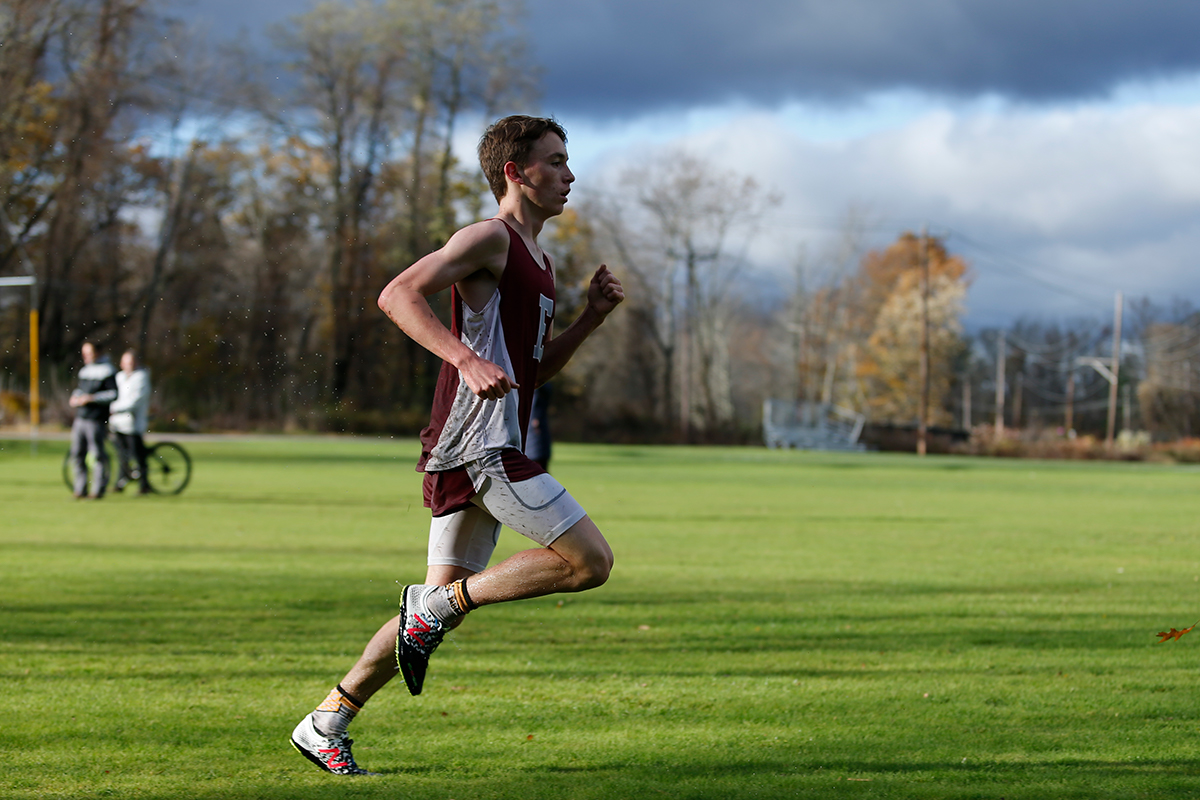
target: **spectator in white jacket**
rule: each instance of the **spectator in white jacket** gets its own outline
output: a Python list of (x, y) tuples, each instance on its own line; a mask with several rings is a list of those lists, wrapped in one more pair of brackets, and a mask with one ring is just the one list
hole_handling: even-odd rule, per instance
[[(122, 355), (120, 362), (120, 371), (116, 373), (117, 397), (110, 407), (110, 427), (114, 434), (118, 455), (118, 478), (114, 488), (121, 492), (130, 481), (137, 479), (141, 494), (151, 493), (147, 473), (147, 452), (143, 437), (147, 429), (150, 391), (148, 372), (138, 366), (135, 350), (127, 350)], [(136, 472), (130, 469), (131, 462), (136, 463)]]

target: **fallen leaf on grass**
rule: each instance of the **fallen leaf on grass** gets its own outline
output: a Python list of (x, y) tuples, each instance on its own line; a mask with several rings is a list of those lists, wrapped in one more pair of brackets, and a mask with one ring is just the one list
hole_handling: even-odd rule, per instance
[(1191, 626), (1182, 630), (1178, 630), (1172, 627), (1169, 632), (1164, 632), (1160, 631), (1156, 635), (1161, 637), (1158, 643), (1162, 643), (1170, 639), (1173, 639), (1177, 641), (1184, 635), (1192, 631), (1200, 621), (1199, 621)]

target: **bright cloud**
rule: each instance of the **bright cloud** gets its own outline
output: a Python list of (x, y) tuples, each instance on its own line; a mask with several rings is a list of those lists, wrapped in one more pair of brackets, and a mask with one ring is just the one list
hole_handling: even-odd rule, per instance
[(572, 130), (573, 159), (579, 161), (580, 185), (614, 191), (612, 177), (665, 147), (680, 147), (708, 158), (718, 166), (750, 175), (785, 196), (753, 255), (762, 265), (789, 270), (802, 243), (812, 254), (835, 236), (848, 208), (864, 210), (871, 224), (872, 246), (884, 244), (900, 232), (927, 226), (976, 263), (976, 278), (968, 304), (976, 326), (1021, 314), (1052, 316), (1107, 313), (1114, 290), (1166, 302), (1176, 295), (1200, 301), (1200, 271), (1191, 268), (1200, 240), (1200, 182), (1200, 105), (1111, 102), (1042, 108), (990, 102), (963, 107), (910, 104), (918, 112), (884, 127), (840, 139), (827, 135), (815, 137), (794, 121), (804, 116), (795, 107), (784, 113), (738, 109), (635, 121), (622, 127), (620, 135), (587, 125)]

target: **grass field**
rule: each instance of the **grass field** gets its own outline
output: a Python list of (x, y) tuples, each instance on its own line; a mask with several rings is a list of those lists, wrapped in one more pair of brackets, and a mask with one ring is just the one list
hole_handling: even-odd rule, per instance
[[(560, 445), (554, 469), (612, 541), (617, 566), (609, 583), (596, 591), (482, 609), (435, 654), (423, 696), (411, 698), (399, 680), (371, 701), (352, 728), (358, 762), (383, 777), (345, 779), (318, 772), (287, 744), (291, 729), (330, 689), (396, 604), (398, 583), (422, 578), (427, 527), (411, 440), (236, 440), (186, 441), (196, 464), (191, 486), (179, 498), (114, 496), (100, 503), (74, 502), (58, 476), (64, 445), (43, 442), (35, 459), (25, 441), (0, 441), (0, 667), (6, 694), (0, 798), (351, 798), (567, 800), (594, 798), (1200, 798), (1200, 632), (1160, 645), (1154, 632), (1200, 619), (1200, 471), (1181, 467), (794, 453), (763, 450)], [(506, 530), (498, 557), (525, 545)]]

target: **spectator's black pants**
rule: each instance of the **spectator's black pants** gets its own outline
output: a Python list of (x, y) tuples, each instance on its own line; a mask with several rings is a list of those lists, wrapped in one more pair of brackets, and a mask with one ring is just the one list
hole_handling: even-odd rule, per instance
[[(113, 431), (117, 450), (118, 472), (117, 488), (122, 488), (128, 483), (137, 478), (142, 491), (150, 491), (147, 475), (147, 451), (141, 434), (137, 433), (130, 434)], [(136, 464), (136, 472), (131, 469), (131, 462)]]

